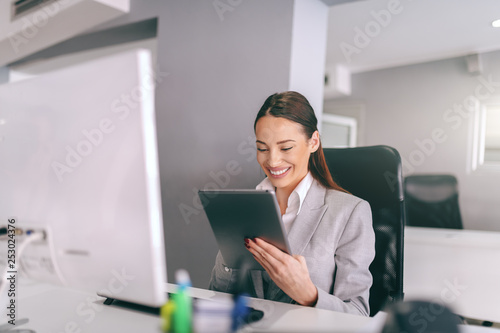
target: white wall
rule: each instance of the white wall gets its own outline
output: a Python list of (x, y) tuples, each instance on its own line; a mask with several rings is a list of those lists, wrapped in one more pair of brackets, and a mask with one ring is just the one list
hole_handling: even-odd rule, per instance
[[(197, 190), (206, 187), (253, 188), (265, 176), (255, 160), (255, 138), (253, 132), (253, 122), (260, 107), (269, 94), (289, 90), (291, 82), (293, 25), (297, 18), (302, 22), (313, 22), (316, 18), (309, 14), (319, 12), (295, 10), (295, 0), (283, 0), (221, 1), (231, 7), (226, 10), (217, 10), (214, 1), (178, 0), (131, 0), (131, 13), (101, 28), (110, 27), (158, 16), (158, 64), (160, 71), (169, 74), (156, 88), (156, 100), (159, 152), (168, 271), (170, 282), (177, 268), (187, 268), (196, 287), (207, 287), (218, 247), (205, 215), (198, 203)], [(311, 72), (322, 82), (324, 61)], [(311, 50), (311, 61), (307, 56), (302, 60), (312, 64), (323, 51)], [(308, 96), (314, 105), (322, 105), (322, 93), (314, 97)], [(324, 8), (325, 28), (328, 8), (319, 2), (319, 8)], [(314, 47), (325, 49), (326, 37), (323, 44), (315, 43)], [(302, 84), (314, 84), (309, 76)], [(325, 32), (317, 31), (318, 36)]]
[[(405, 176), (414, 173), (451, 173), (457, 175), (459, 183), (461, 211), (465, 229), (500, 230), (500, 170), (479, 170), (467, 173), (470, 161), (471, 123), (472, 119), (467, 112), (459, 113), (455, 111), (460, 106), (466, 111), (468, 97), (477, 95), (482, 103), (500, 99), (500, 52), (491, 52), (482, 55), (484, 70), (481, 76), (472, 76), (467, 71), (465, 58), (461, 57), (426, 63), (362, 73), (353, 75), (353, 93), (351, 97), (329, 102), (325, 105), (364, 103), (366, 107), (366, 126), (364, 136), (366, 145), (384, 144), (395, 147), (400, 153), (403, 159)], [(432, 132), (442, 130), (439, 142), (433, 141)], [(494, 83), (483, 84), (489, 80)]]
[(189, 270), (194, 286), (207, 287), (217, 250), (216, 242), (202, 208), (198, 204), (197, 190), (212, 185), (229, 188), (250, 188), (260, 181), (261, 175), (258, 165), (254, 160), (255, 146), (253, 135), (253, 121), (258, 109), (268, 95), (287, 89), (289, 82), (290, 47), (293, 3), (287, 0), (272, 1), (244, 1), (224, 12), (218, 12), (211, 1), (193, 1), (159, 0), (153, 1), (131, 0), (131, 14), (100, 28), (112, 27), (158, 16), (158, 71), (167, 74), (156, 87), (156, 104), (158, 140), (167, 261), (168, 280), (173, 282), (175, 270), (182, 268)]

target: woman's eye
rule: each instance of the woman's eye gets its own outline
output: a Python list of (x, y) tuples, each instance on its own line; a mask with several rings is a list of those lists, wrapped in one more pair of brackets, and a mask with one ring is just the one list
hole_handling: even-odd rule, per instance
[(290, 147), (286, 148), (282, 148), (283, 151), (287, 151), (292, 149), (294, 147)]
[(258, 151), (263, 152), (267, 151), (267, 149), (261, 148), (257, 148)]

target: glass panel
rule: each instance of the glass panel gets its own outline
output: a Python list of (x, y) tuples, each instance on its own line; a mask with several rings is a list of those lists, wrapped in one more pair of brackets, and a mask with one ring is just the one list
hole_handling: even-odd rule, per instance
[(335, 124), (323, 122), (322, 127), (322, 132), (321, 139), (323, 148), (345, 147), (349, 147), (350, 130), (349, 126), (345, 125)]
[(485, 121), (485, 142), (484, 162), (500, 162), (500, 106), (489, 106), (486, 108)]

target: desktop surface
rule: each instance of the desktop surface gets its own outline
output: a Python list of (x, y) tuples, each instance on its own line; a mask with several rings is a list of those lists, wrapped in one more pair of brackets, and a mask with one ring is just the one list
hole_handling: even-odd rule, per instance
[[(48, 284), (35, 282), (23, 279), (19, 287), (20, 295), (18, 299), (19, 309), (16, 320), (28, 319), (28, 322), (16, 328), (31, 329), (38, 333), (51, 332), (91, 332), (95, 333), (104, 332), (160, 332), (161, 319), (155, 315), (115, 306), (108, 306), (103, 304), (104, 299), (90, 293)], [(259, 299), (250, 298), (249, 306), (264, 312), (264, 318), (254, 323), (244, 326), (240, 331), (251, 332), (355, 332), (369, 322), (370, 318), (294, 305)], [(233, 295), (197, 288), (190, 288), (190, 294), (195, 297), (217, 301), (231, 299)], [(175, 292), (177, 286), (173, 284), (165, 284), (167, 292)]]
[[(125, 333), (129, 332), (160, 333), (161, 320), (158, 316), (120, 307), (108, 306), (103, 304), (104, 299), (93, 294), (63, 287), (21, 279), (19, 287), (20, 292), (18, 300), (19, 310), (17, 318), (21, 324), (24, 318), (29, 321), (15, 328), (29, 330), (39, 333), (84, 332), (100, 333), (117, 332)], [(258, 322), (242, 327), (239, 332), (357, 332), (361, 333), (380, 332), (386, 315), (382, 312), (372, 318), (313, 308), (253, 298), (250, 298), (249, 305), (264, 312), (264, 318)], [(190, 288), (190, 294), (196, 298), (215, 300), (229, 300), (233, 295), (197, 288)], [(474, 326), (460, 326), (460, 333), (498, 333), (500, 330)], [(166, 283), (165, 287), (166, 291), (173, 292), (177, 289), (177, 285)], [(4, 328), (0, 322), (0, 330)]]

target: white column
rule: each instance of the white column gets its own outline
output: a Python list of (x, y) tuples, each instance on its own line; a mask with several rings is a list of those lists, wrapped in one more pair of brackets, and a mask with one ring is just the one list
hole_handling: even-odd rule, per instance
[(294, 0), (292, 31), (290, 74), (289, 89), (297, 91), (306, 96), (314, 109), (318, 120), (318, 126), (321, 126), (321, 117), (323, 110), (323, 99), (325, 66), (328, 20), (328, 6), (319, 0)]

